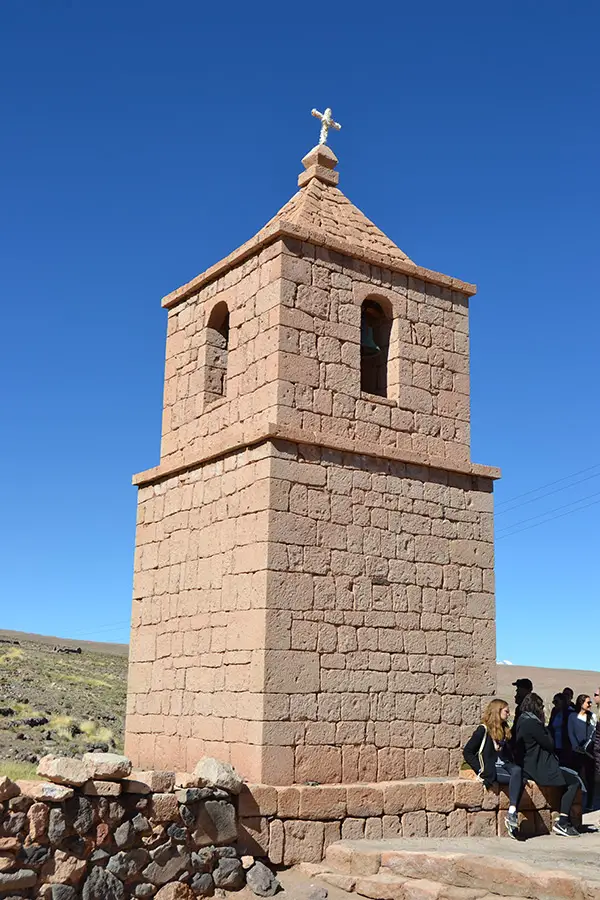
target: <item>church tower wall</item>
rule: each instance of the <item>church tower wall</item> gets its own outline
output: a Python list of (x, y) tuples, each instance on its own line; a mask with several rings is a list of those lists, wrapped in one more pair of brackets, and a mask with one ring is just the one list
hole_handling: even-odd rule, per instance
[[(379, 252), (339, 252), (311, 226), (281, 229), (165, 300), (169, 309), (161, 465), (136, 477), (139, 493), (126, 749), (140, 768), (189, 768), (207, 753), (232, 762), (250, 781), (269, 783), (371, 781), (456, 773), (465, 732), (495, 687), (495, 649), (492, 486), (497, 470), (471, 463), (469, 441), (468, 299), (473, 287), (395, 259), (388, 267), (373, 263)], [(364, 304), (374, 303), (386, 322), (386, 371), (380, 394), (361, 391)], [(312, 179), (297, 196), (325, 206), (331, 234), (347, 228), (349, 250), (359, 221), (376, 230), (337, 190)]]

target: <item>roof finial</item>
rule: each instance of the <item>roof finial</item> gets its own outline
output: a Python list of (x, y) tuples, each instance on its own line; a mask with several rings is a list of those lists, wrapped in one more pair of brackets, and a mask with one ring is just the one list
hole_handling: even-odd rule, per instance
[(319, 144), (323, 145), (327, 143), (329, 128), (333, 128), (336, 130), (341, 130), (341, 125), (334, 121), (331, 108), (326, 108), (323, 114), (313, 108), (311, 111), (311, 115), (321, 120), (321, 127)]

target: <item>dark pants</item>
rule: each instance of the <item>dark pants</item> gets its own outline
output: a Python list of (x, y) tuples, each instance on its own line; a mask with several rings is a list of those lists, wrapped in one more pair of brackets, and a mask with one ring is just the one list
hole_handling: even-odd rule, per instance
[(577, 753), (573, 753), (573, 767), (584, 783), (587, 792), (586, 803), (587, 810), (593, 807), (595, 784), (595, 759), (587, 754)]
[(576, 769), (577, 767), (573, 761), (573, 752), (570, 746), (566, 749), (562, 749), (557, 751), (557, 755), (559, 760), (559, 763), (562, 768), (569, 768)]
[(499, 784), (509, 784), (509, 804), (518, 808), (523, 789), (523, 773), (521, 767), (513, 763), (499, 760), (496, 766), (496, 779)]
[(561, 772), (565, 780), (566, 788), (561, 800), (560, 809), (560, 814), (568, 817), (577, 793), (581, 786), (581, 780), (575, 772), (569, 769), (561, 767)]

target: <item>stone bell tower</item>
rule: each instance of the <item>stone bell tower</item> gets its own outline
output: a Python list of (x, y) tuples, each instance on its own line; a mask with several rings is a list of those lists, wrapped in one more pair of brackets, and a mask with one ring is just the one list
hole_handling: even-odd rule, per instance
[(277, 784), (398, 779), (457, 771), (463, 724), (476, 721), (481, 701), (495, 689), (495, 644), (492, 485), (499, 471), (470, 462), (468, 308), (475, 286), (417, 265), (354, 206), (337, 187), (336, 155), (322, 142), (304, 157), (298, 192), (254, 238), (163, 300), (168, 316), (161, 457), (159, 465), (134, 477), (139, 490), (126, 747), (136, 766), (187, 769), (206, 753), (232, 762), (250, 781)]

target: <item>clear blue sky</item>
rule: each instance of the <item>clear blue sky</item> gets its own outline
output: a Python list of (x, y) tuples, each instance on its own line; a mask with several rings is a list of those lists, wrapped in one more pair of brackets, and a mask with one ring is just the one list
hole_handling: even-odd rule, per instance
[[(595, 2), (421, 2), (299, 6), (281, 3), (205, 4), (193, 0), (77, 2), (73, 0), (4, 0), (0, 8), (1, 115), (4, 133), (0, 147), (2, 331), (2, 497), (0, 590), (2, 627), (98, 639), (127, 641), (136, 501), (130, 474), (158, 463), (165, 319), (159, 299), (252, 236), (293, 194), (301, 159), (319, 136), (310, 108), (330, 105), (344, 129), (332, 136), (344, 192), (418, 263), (478, 283), (479, 293), (472, 303), (472, 443), (474, 460), (501, 466), (504, 476), (497, 488), (498, 657), (522, 664), (600, 668), (598, 645), (600, 471), (598, 381), (599, 70), (597, 57), (600, 9)], [(519, 495), (582, 470), (581, 475), (525, 497)]]

